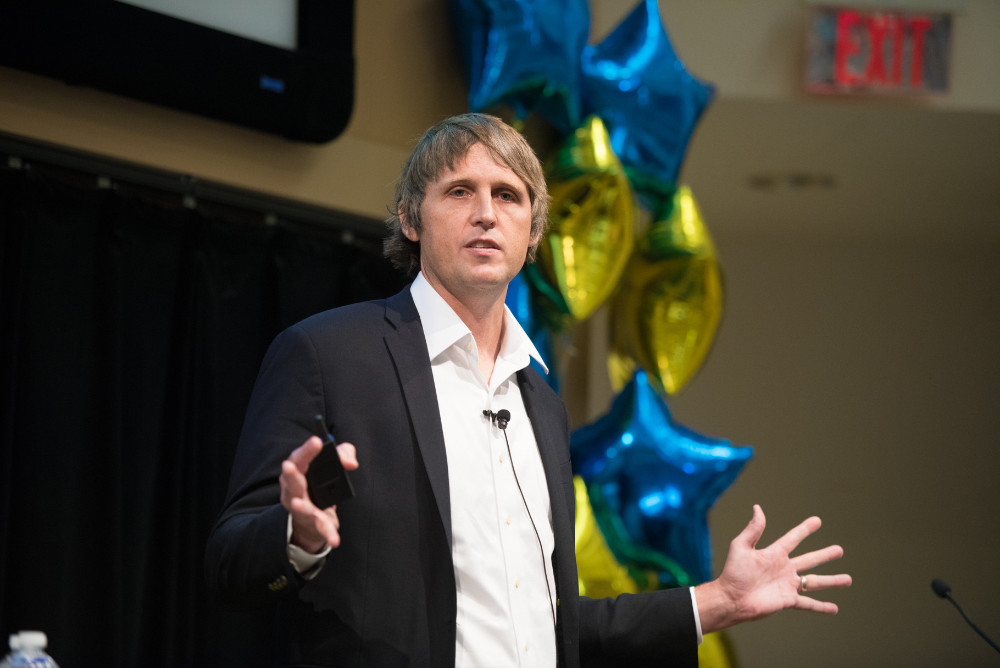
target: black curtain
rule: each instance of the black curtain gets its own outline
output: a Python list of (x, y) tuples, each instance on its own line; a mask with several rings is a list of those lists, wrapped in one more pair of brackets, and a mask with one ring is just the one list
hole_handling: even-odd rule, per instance
[(206, 591), (203, 569), (204, 544), (224, 497), (230, 467), (249, 394), (266, 347), (279, 330), (312, 313), (338, 305), (393, 294), (404, 282), (380, 256), (377, 225), (371, 238), (358, 237), (346, 244), (340, 232), (289, 223), (267, 224), (262, 214), (203, 206), (184, 208), (178, 196), (125, 187), (95, 188), (93, 178), (36, 169), (0, 170), (0, 611), (0, 634), (33, 628), (48, 632), (50, 653), (62, 666), (269, 666), (276, 625), (271, 610), (235, 610)]

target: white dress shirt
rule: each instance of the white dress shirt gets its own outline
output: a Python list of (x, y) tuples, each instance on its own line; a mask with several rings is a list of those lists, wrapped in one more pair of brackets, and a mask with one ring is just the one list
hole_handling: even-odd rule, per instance
[[(457, 587), (456, 666), (556, 666), (555, 609), (555, 582), (551, 564), (554, 542), (547, 484), (538, 449), (516, 379), (516, 372), (528, 365), (532, 356), (544, 365), (530, 339), (507, 309), (504, 334), (490, 381), (480, 373), (478, 348), (470, 330), (420, 274), (411, 286), (411, 294), (421, 319), (430, 358), (447, 451), (453, 540), (452, 553)], [(505, 434), (483, 411), (496, 412), (506, 408), (512, 415)]]

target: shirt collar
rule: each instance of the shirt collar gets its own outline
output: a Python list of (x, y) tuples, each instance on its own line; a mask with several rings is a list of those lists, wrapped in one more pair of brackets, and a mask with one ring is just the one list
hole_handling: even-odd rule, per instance
[[(420, 272), (410, 286), (410, 292), (420, 318), (430, 359), (433, 360), (450, 347), (459, 343), (464, 338), (473, 336), (467, 326)], [(507, 361), (519, 369), (529, 366), (530, 358), (535, 359), (547, 374), (548, 368), (530, 338), (518, 322), (509, 308), (505, 305), (505, 329), (499, 357)]]

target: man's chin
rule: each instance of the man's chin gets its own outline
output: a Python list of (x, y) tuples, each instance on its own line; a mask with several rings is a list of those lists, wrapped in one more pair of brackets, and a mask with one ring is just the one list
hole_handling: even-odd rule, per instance
[(473, 272), (471, 278), (470, 283), (481, 286), (485, 289), (491, 289), (506, 288), (514, 277), (507, 269), (491, 268), (488, 271), (481, 268)]

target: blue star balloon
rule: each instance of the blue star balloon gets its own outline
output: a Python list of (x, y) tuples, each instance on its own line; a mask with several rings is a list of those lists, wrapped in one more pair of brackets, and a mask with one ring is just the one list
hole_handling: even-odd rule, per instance
[(656, 0), (643, 0), (621, 24), (598, 45), (586, 47), (581, 58), (584, 77), (584, 117), (595, 112), (603, 119), (611, 137), (612, 148), (633, 178), (633, 185), (641, 191), (646, 183), (653, 184), (656, 195), (661, 196), (676, 183), (689, 140), (701, 115), (714, 95), (714, 87), (700, 81), (690, 74), (676, 55), (661, 22)]
[(649, 384), (644, 372), (638, 372), (615, 399), (608, 414), (575, 432), (570, 440), (574, 471), (582, 476), (588, 488), (616, 514), (632, 542), (652, 548), (677, 562), (684, 571), (700, 583), (711, 579), (711, 548), (706, 514), (716, 500), (730, 485), (753, 454), (753, 447), (732, 445), (728, 440), (706, 437), (676, 423), (672, 418), (666, 405)]
[(455, 33), (464, 63), (469, 84), (469, 107), (471, 111), (482, 111), (499, 104), (511, 105), (519, 119), (525, 118), (530, 111), (538, 112), (563, 134), (571, 133), (583, 119), (580, 113), (581, 71), (580, 56), (589, 34), (589, 9), (586, 0), (452, 0), (450, 4)]
[(533, 358), (531, 364), (546, 380), (550, 387), (558, 394), (559, 384), (555, 368), (555, 359), (548, 330), (536, 319), (531, 289), (522, 272), (518, 273), (508, 286), (505, 303), (530, 338), (533, 344), (546, 363), (549, 368), (548, 375)]

